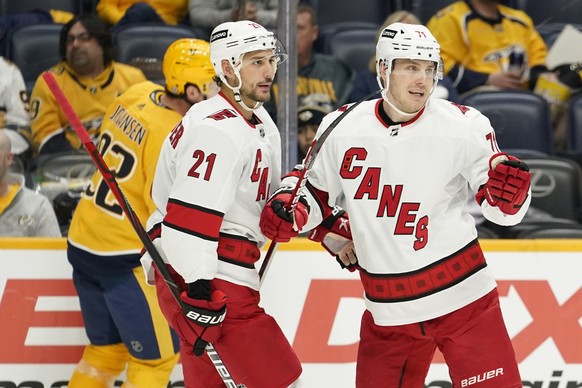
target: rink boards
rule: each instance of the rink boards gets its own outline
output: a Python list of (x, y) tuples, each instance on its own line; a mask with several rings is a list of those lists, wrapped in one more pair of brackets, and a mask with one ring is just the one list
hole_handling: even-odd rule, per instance
[[(483, 245), (490, 268), (498, 283), (504, 317), (513, 342), (525, 386), (540, 388), (566, 388), (582, 386), (582, 240), (483, 240)], [(87, 341), (83, 328), (79, 305), (71, 279), (71, 269), (66, 259), (64, 239), (0, 239), (0, 316), (2, 323), (0, 334), (0, 388), (50, 388), (64, 387)], [(353, 387), (360, 316), (364, 308), (362, 289), (357, 275), (340, 269), (334, 259), (312, 242), (300, 239), (288, 244), (280, 244), (263, 285), (262, 303), (266, 310), (277, 319), (302, 362), (304, 369), (302, 380), (306, 388), (332, 387), (336, 388)], [(426, 381), (426, 388), (451, 388), (446, 367), (441, 354), (437, 354)], [(172, 376), (171, 387), (182, 387), (181, 367), (177, 366)]]

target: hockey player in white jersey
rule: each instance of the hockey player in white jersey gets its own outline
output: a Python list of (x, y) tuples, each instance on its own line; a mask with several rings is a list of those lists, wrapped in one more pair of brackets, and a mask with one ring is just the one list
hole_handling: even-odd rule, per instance
[[(325, 140), (312, 166), (302, 198), (310, 207), (299, 201), (292, 215), (296, 217), (309, 209), (309, 218), (302, 231), (311, 229), (325, 219), (340, 196), (344, 196), (359, 268), (359, 273), (365, 293), (366, 310), (362, 316), (356, 375), (356, 387), (422, 387), (436, 348), (444, 354), (454, 387), (505, 388), (522, 386), (513, 348), (502, 317), (496, 284), (489, 271), (477, 238), (476, 224), (466, 208), (471, 188), (478, 193), (476, 197), (486, 218), (501, 225), (512, 225), (521, 221), (530, 203), (530, 173), (523, 161), (499, 151), (494, 131), (486, 117), (473, 108), (429, 98), (442, 74), (438, 43), (425, 26), (396, 23), (385, 28), (377, 43), (376, 59), (383, 98), (361, 103), (343, 119)], [(261, 216), (261, 228), (268, 237), (277, 240), (284, 240), (298, 233), (281, 211), (281, 204), (288, 200), (290, 194), (283, 189), (270, 199)], [(318, 137), (341, 112), (344, 108), (326, 115), (318, 131)]]
[(181, 310), (160, 276), (156, 276), (159, 302), (166, 317), (181, 339), (181, 358), (186, 386), (204, 388), (225, 386), (204, 349), (211, 341), (236, 383), (255, 388), (287, 387), (298, 379), (303, 369), (291, 346), (275, 320), (259, 307), (259, 277), (254, 265), (260, 258), (259, 248), (267, 242), (259, 227), (260, 214), (268, 198), (279, 185), (281, 173), (281, 143), (278, 129), (262, 105), (270, 99), (270, 90), (278, 64), (286, 58), (283, 48), (273, 34), (258, 24), (250, 21), (222, 23), (214, 29), (210, 39), (210, 53), (220, 89), (219, 95), (193, 106), (163, 144), (152, 188), (152, 196), (157, 208), (148, 221), (148, 228), (170, 269), (183, 287)]

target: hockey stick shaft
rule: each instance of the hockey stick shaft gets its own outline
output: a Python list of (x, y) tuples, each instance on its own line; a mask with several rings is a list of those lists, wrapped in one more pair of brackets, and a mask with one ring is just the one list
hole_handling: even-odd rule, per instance
[[(175, 281), (159, 252), (154, 245), (129, 202), (123, 193), (114, 175), (105, 162), (82, 123), (50, 71), (45, 71), (42, 76), (71, 125), (84, 146), (126, 215), (137, 234), (153, 261), (179, 306), (181, 306), (180, 296), (181, 290)], [(206, 350), (217, 371), (221, 377), (226, 387), (233, 388), (239, 388), (243, 387), (236, 384), (222, 361), (213, 345), (209, 343), (206, 347)]]
[[(284, 207), (292, 214), (299, 200), (299, 193), (305, 185), (307, 181), (307, 173), (311, 168), (324, 142), (338, 124), (354, 109), (361, 103), (373, 97), (383, 90), (379, 89), (368, 95), (350, 106), (331, 123), (318, 138), (314, 139), (307, 153), (303, 163), (303, 168), (301, 171), (290, 198)], [(259, 271), (259, 276), (261, 284), (262, 284), (266, 273), (271, 264), (271, 260), (277, 248), (278, 242), (272, 241), (267, 251), (264, 259)]]

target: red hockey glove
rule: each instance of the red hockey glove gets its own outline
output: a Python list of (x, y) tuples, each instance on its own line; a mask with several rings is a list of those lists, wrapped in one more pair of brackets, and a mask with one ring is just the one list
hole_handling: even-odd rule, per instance
[(188, 293), (182, 292), (180, 297), (182, 304), (183, 313), (175, 318), (173, 326), (180, 338), (193, 345), (193, 349), (194, 355), (199, 356), (203, 354), (207, 344), (213, 342), (219, 338), (221, 334), (222, 324), (226, 315), (226, 296), (223, 292), (216, 290), (210, 293), (210, 281), (202, 279), (188, 285)]
[(182, 277), (169, 265), (166, 266), (173, 276), (180, 289), (188, 289), (188, 294), (184, 291), (180, 296), (180, 306), (176, 301), (173, 294), (156, 267), (155, 276), (155, 281), (159, 304), (163, 314), (181, 340), (192, 345), (194, 354), (198, 356), (202, 355), (207, 344), (219, 338), (221, 333), (221, 325), (226, 313), (226, 295), (220, 291), (211, 292), (210, 280), (200, 280), (188, 285), (184, 284)]
[(308, 239), (320, 243), (331, 255), (335, 255), (352, 240), (350, 225), (348, 216), (342, 208), (338, 206), (335, 206), (330, 214), (315, 228), (308, 234)]
[(485, 199), (492, 206), (497, 206), (504, 214), (513, 215), (517, 213), (527, 198), (531, 177), (528, 166), (518, 158), (504, 154), (498, 156), (506, 155), (507, 159), (497, 164), (494, 168), (490, 168), (488, 173), (489, 179), (480, 189), (476, 195), (476, 200), (480, 205)]
[(299, 232), (307, 222), (309, 210), (308, 204), (304, 196), (300, 196), (299, 200), (296, 205), (292, 215), (285, 207), (285, 206), (291, 198), (292, 190), (283, 189), (278, 191), (270, 198), (262, 212), (259, 223), (262, 233), (268, 238), (276, 242), (288, 242), (292, 238), (297, 236)]

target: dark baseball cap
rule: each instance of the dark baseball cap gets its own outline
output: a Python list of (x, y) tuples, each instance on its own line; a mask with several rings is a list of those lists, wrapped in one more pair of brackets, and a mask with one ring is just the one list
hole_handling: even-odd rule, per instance
[(298, 112), (298, 125), (319, 125), (325, 115), (332, 111), (333, 108), (329, 97), (324, 94), (311, 94), (302, 98), (299, 103)]

